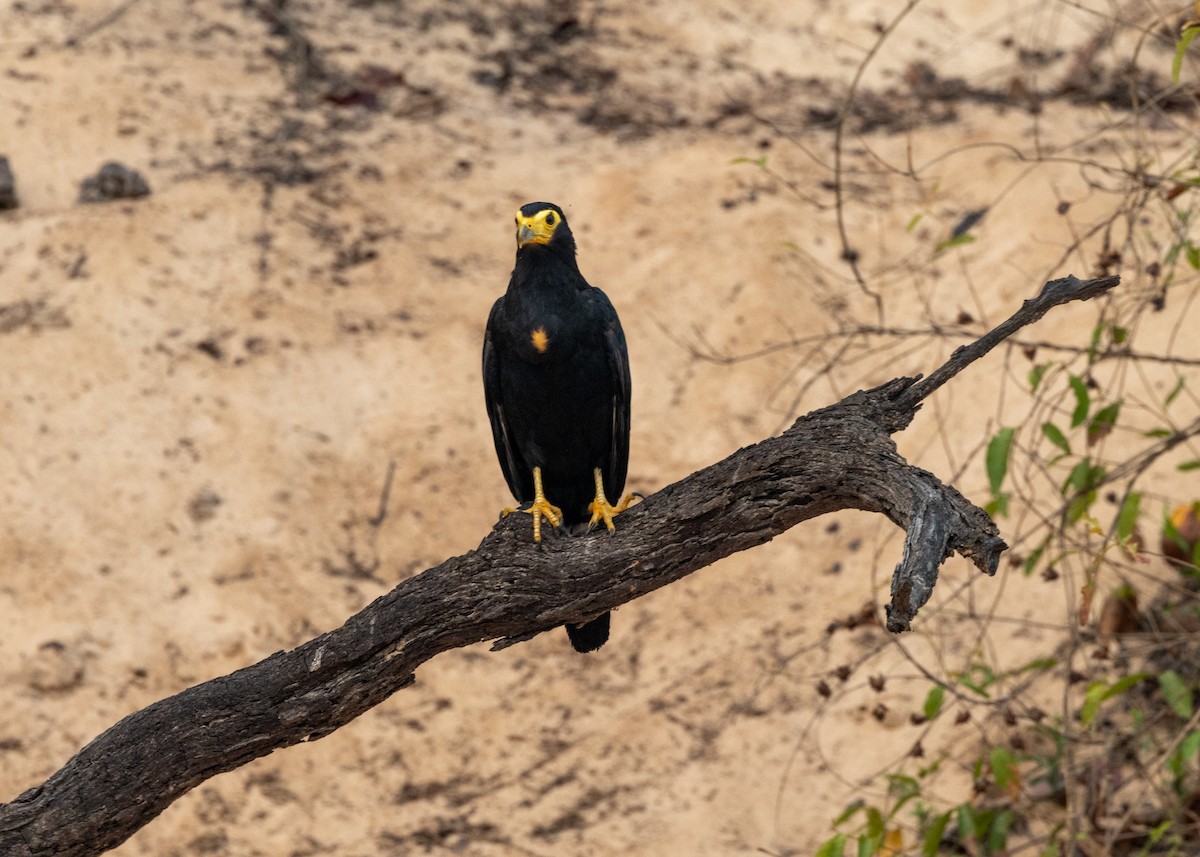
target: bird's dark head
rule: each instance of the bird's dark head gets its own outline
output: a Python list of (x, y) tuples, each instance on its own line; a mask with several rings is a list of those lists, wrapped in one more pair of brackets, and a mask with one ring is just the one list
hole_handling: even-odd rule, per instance
[(544, 202), (533, 202), (522, 206), (517, 212), (515, 218), (518, 255), (529, 248), (542, 247), (564, 254), (573, 259), (575, 254), (575, 242), (562, 210), (555, 204)]

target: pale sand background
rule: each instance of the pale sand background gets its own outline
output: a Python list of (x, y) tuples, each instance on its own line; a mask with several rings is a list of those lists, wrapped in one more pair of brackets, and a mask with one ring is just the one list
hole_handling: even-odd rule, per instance
[[(266, 20), (239, 2), (138, 2), (103, 30), (90, 31), (117, 3), (0, 2), (0, 149), (16, 171), (21, 209), (0, 216), (0, 305), (34, 302), (31, 322), (0, 336), (0, 800), (38, 783), (105, 727), (150, 702), (328, 630), (405, 577), (477, 545), (509, 498), (492, 450), (478, 370), (482, 325), (512, 266), (511, 210), (541, 198), (563, 204), (578, 238), (582, 269), (618, 306), (629, 339), (635, 390), (630, 488), (650, 492), (860, 387), (934, 368), (961, 339), (913, 339), (874, 353), (856, 349), (812, 383), (839, 343), (726, 364), (695, 358), (688, 346), (736, 354), (875, 317), (841, 261), (829, 180), (833, 135), (809, 121), (809, 108), (832, 111), (896, 4), (589, 2), (497, 12), (490, 3), (289, 3), (326, 69), (348, 74), (371, 62), (403, 74), (374, 111), (320, 101), (328, 83), (294, 86), (302, 69)], [(1067, 612), (1076, 585), (1003, 571), (961, 596), (972, 567), (951, 559), (934, 601), (899, 647), (871, 623), (827, 634), (830, 623), (882, 606), (901, 538), (882, 517), (847, 513), (801, 525), (769, 546), (733, 558), (616, 612), (612, 643), (591, 658), (574, 655), (560, 631), (492, 655), (485, 644), (439, 657), (418, 673), (417, 684), (326, 739), (283, 751), (200, 786), (114, 853), (123, 855), (694, 854), (808, 854), (864, 783), (923, 739), (927, 761), (952, 748), (978, 749), (981, 731), (912, 725), (930, 684), (916, 666), (945, 677), (984, 650), (994, 663), (1018, 665), (1046, 652)], [(954, 121), (928, 124), (903, 75), (915, 59), (981, 89), (1053, 88), (1106, 17), (1068, 4), (922, 3), (889, 40), (860, 83), (891, 115), (891, 125), (848, 140), (847, 227), (894, 326), (952, 324), (961, 311), (995, 324), (1051, 275), (1092, 273), (1095, 255), (1066, 248), (1119, 202), (1075, 164), (1030, 166), (993, 142), (1121, 161), (1135, 132), (1163, 164), (1183, 149), (1177, 126), (1099, 132), (1116, 114), (1055, 99), (1040, 117), (1018, 107), (958, 102)], [(986, 502), (982, 444), (1027, 407), (1024, 357), (1000, 351), (942, 392), (898, 440), (902, 453)], [(154, 193), (138, 202), (77, 205), (78, 183), (109, 159), (142, 170)], [(1082, 304), (1054, 312), (1029, 337), (1085, 343), (1101, 308)], [(932, 261), (933, 247), (969, 209), (992, 205), (974, 245)], [(389, 460), (398, 465), (393, 507), (376, 539), (369, 526)], [(949, 762), (937, 796), (952, 804), (970, 796), (967, 772)], [(343, 574), (349, 549), (380, 564), (373, 580)], [(1150, 351), (1179, 323), (1157, 315), (1139, 333)], [(980, 631), (967, 606), (1019, 619)], [(1045, 67), (1018, 61), (1020, 49), (1065, 52)], [(759, 156), (796, 191), (734, 158)], [(880, 167), (929, 164), (918, 184)], [(1111, 66), (1134, 50), (1126, 39), (1101, 54)], [(1165, 70), (1170, 55), (1151, 44), (1143, 60)], [(857, 668), (844, 685), (830, 674), (843, 663)], [(1157, 490), (1182, 497), (1181, 476)]]

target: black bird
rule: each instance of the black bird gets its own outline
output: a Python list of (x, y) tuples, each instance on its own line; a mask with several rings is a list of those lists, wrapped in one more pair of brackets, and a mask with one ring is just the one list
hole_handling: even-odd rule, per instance
[[(616, 311), (603, 291), (589, 285), (577, 267), (575, 241), (561, 209), (552, 203), (539, 202), (523, 205), (516, 214), (516, 261), (506, 293), (495, 302), (489, 315), (482, 351), (485, 398), (496, 449), (505, 478), (522, 511), (532, 514), (535, 543), (540, 541), (543, 516), (554, 526), (593, 526), (602, 521), (610, 532), (614, 531), (613, 516), (627, 508), (632, 495), (613, 506), (608, 498), (620, 499), (626, 478), (629, 450), (631, 384), (626, 342)], [(573, 647), (580, 652), (594, 651), (608, 641), (610, 618), (607, 612), (586, 624), (565, 626)]]

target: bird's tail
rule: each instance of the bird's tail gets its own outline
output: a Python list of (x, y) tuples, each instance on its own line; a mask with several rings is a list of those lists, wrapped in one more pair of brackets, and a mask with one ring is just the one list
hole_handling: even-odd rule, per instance
[(609, 639), (610, 625), (610, 613), (605, 613), (600, 616), (582, 625), (576, 625), (568, 624), (564, 626), (572, 645), (577, 652), (585, 653), (593, 651), (601, 647)]

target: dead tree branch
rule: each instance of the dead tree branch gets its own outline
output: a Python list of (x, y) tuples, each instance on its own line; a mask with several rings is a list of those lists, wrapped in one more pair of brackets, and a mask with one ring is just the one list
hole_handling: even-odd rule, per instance
[(623, 524), (614, 537), (553, 538), (534, 548), (527, 520), (514, 515), (498, 524), (477, 549), (406, 580), (331, 632), (226, 676), (212, 679), (127, 716), (84, 747), (47, 781), (0, 807), (0, 852), (11, 857), (95, 855), (116, 846), (201, 782), (280, 748), (326, 736), (412, 682), (416, 668), (441, 652), (489, 639), (506, 646), (568, 622), (581, 622), (657, 589), (729, 555), (765, 543), (800, 522), (837, 510), (857, 509), (881, 513), (908, 532), (894, 575), (887, 627), (902, 632), (932, 593), (941, 562), (953, 551), (969, 558), (984, 574), (995, 574), (1004, 544), (990, 518), (953, 488), (901, 458), (890, 436), (909, 425), (924, 398), (1003, 339), (1057, 305), (1100, 295), (1120, 282), (1116, 276), (1084, 281), (1070, 277), (1052, 282), (995, 331), (960, 349), (927, 379), (901, 378), (800, 418), (780, 436), (768, 438), (659, 491), (622, 516)]

